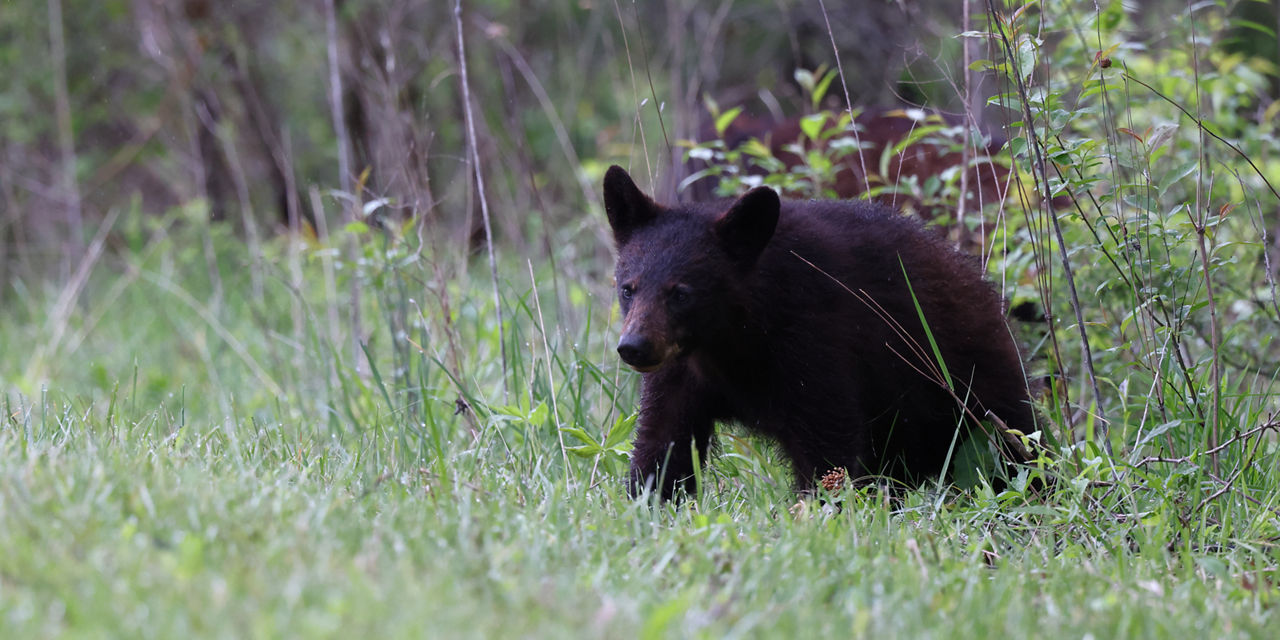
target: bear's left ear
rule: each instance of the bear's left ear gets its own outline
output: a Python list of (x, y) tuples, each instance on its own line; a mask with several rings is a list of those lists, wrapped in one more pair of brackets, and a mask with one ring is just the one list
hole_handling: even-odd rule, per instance
[(753, 264), (773, 236), (780, 213), (780, 201), (777, 193), (770, 188), (761, 186), (753, 189), (739, 198), (714, 224), (715, 231), (726, 251), (733, 258), (746, 266)]
[(625, 244), (635, 230), (651, 222), (656, 216), (659, 210), (658, 205), (640, 190), (626, 171), (617, 165), (613, 165), (607, 171), (604, 178), (603, 189), (605, 209), (618, 246)]

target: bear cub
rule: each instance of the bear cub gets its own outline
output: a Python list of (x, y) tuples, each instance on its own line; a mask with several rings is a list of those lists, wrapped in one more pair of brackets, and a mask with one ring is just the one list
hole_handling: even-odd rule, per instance
[(1008, 426), (1030, 434), (1036, 427), (1021, 357), (1002, 313), (1002, 300), (972, 259), (912, 219), (867, 201), (782, 201), (770, 187), (756, 187), (734, 201), (660, 206), (640, 190), (625, 170), (613, 165), (604, 178), (604, 202), (618, 251), (615, 275), (624, 323), (617, 350), (623, 362), (643, 374), (639, 421), (631, 462), (629, 490), (634, 497), (649, 489), (666, 498), (693, 488), (695, 460), (706, 461), (716, 422), (734, 422), (777, 443), (791, 463), (798, 490), (811, 489), (820, 475), (841, 467), (853, 478), (885, 477), (911, 484), (941, 474), (949, 449), (969, 436), (986, 437), (979, 421), (995, 414)]

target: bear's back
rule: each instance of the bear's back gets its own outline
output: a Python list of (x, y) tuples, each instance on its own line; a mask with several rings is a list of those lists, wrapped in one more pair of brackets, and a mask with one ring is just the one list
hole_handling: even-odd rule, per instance
[(775, 235), (761, 257), (757, 268), (766, 281), (761, 284), (775, 294), (780, 288), (793, 289), (801, 296), (829, 296), (834, 289), (864, 290), (876, 297), (886, 297), (885, 303), (896, 307), (911, 302), (911, 295), (931, 305), (941, 305), (954, 312), (957, 302), (980, 308), (993, 306), (997, 315), (1001, 307), (1000, 297), (984, 279), (980, 263), (973, 257), (960, 252), (942, 236), (914, 219), (879, 204), (860, 200), (824, 201), (784, 201)]
[(797, 332), (801, 341), (812, 341), (824, 347), (852, 349), (862, 354), (900, 340), (904, 332), (927, 351), (931, 333), (937, 340), (944, 356), (964, 369), (999, 361), (999, 366), (1016, 366), (1021, 362), (1005, 322), (1002, 297), (985, 278), (979, 260), (958, 250), (943, 237), (914, 219), (883, 206), (865, 201), (811, 201), (784, 203), (775, 237), (758, 262), (753, 288), (758, 312), (769, 319), (764, 324)]
[(812, 201), (784, 201), (772, 247), (775, 251), (803, 253), (807, 251), (819, 255), (842, 256), (876, 260), (883, 257), (901, 255), (905, 261), (909, 258), (931, 262), (940, 261), (962, 265), (970, 271), (977, 268), (971, 259), (961, 254), (940, 235), (917, 220), (877, 203), (861, 200), (816, 200)]

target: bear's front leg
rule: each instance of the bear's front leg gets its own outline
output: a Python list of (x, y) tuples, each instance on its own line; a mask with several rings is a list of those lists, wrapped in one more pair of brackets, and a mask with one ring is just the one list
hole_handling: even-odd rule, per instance
[[(857, 403), (847, 397), (837, 404), (833, 400), (826, 403), (832, 406), (826, 409), (819, 399), (803, 397), (796, 393), (800, 401), (787, 408), (784, 426), (777, 431), (779, 444), (791, 463), (796, 490), (803, 493), (812, 491), (823, 477), (834, 470), (841, 470), (850, 480), (859, 481), (881, 470), (875, 460), (871, 425), (864, 419)], [(837, 397), (833, 392), (827, 397)]]
[(646, 489), (658, 492), (665, 501), (675, 496), (678, 487), (690, 492), (695, 489), (694, 446), (699, 462), (705, 462), (710, 445), (717, 413), (715, 396), (701, 385), (682, 363), (672, 363), (657, 371), (645, 374), (643, 381), (639, 424), (633, 446), (628, 494), (636, 498)]

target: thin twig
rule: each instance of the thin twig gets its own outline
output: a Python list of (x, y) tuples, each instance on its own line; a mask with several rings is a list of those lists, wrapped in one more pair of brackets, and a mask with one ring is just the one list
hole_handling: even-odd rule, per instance
[(493, 296), (497, 317), (503, 380), (504, 403), (508, 400), (508, 367), (503, 316), (503, 309), (500, 295), (492, 228), (475, 130), (475, 124), (473, 115), (462, 23), (462, 11), (461, 0), (455, 0), (454, 17), (457, 39), (464, 112), (467, 136), (484, 226), (488, 260), (493, 287)]
[(60, 156), (64, 194), (67, 204), (66, 213), (69, 226), (68, 245), (71, 249), (66, 255), (71, 256), (79, 254), (83, 246), (83, 224), (81, 195), (75, 172), (77, 160), (67, 78), (65, 38), (61, 0), (48, 0), (47, 6), (49, 18), (50, 52), (54, 69), (53, 76), (58, 145)]
[(819, 0), (819, 4), (822, 11), (828, 34), (830, 39), (845, 100), (846, 111), (851, 119), (850, 126), (858, 151), (858, 157), (864, 184), (863, 193), (870, 193), (871, 188), (862, 143), (860, 139), (857, 125), (855, 121), (850, 97), (838, 49), (830, 23), (824, 0)]
[[(1209, 445), (1212, 450), (1220, 441), (1221, 385), (1221, 371), (1218, 318), (1205, 234), (1206, 214), (1204, 175), (1206, 163), (1206, 150), (1205, 129), (1198, 126), (1199, 140), (1197, 159), (1196, 204), (1194, 211), (1188, 209), (1187, 215), (1197, 234), (1200, 251), (1201, 264), (1205, 282), (1210, 319), (1211, 372), (1214, 386), (1212, 412), (1209, 421)], [(1196, 106), (1198, 112), (1203, 104), (1200, 82), (1195, 23), (1190, 0), (1188, 0), (1187, 9), (1192, 46), (1190, 47)], [(1210, 462), (1215, 475), (1220, 473), (1218, 456), (1211, 453)]]
[[(519, 50), (514, 47), (506, 37), (500, 37), (493, 39), (513, 63), (534, 94), (545, 114), (566, 159), (572, 167), (580, 167), (582, 164), (575, 150), (563, 121), (560, 117), (556, 106), (544, 86)], [(576, 175), (578, 184), (583, 193), (584, 202), (598, 205), (600, 201), (583, 172), (577, 171)]]
[[(962, 238), (966, 235), (965, 219), (968, 188), (968, 180), (970, 156), (970, 148), (969, 141), (973, 137), (966, 132), (965, 138), (962, 142), (962, 153), (960, 179), (960, 196), (957, 204), (956, 225), (958, 232)], [(968, 38), (962, 38), (963, 68), (963, 93), (962, 100), (965, 106), (966, 116), (971, 124), (974, 119), (972, 108), (972, 86), (974, 74), (971, 68), (972, 44)], [(968, 32), (971, 28), (970, 0), (962, 0), (962, 32)], [(983, 265), (984, 271), (987, 263), (984, 258)], [(981, 192), (980, 188), (976, 191)]]
[[(653, 84), (650, 68), (650, 62), (644, 33), (643, 24), (639, 17), (639, 7), (634, 1), (632, 7), (636, 17), (636, 29), (640, 39), (641, 51), (644, 61), (644, 69), (654, 107), (667, 150), (667, 157), (674, 157), (673, 150), (665, 125), (662, 112), (662, 103), (658, 100), (655, 88)], [(650, 168), (650, 180), (654, 183), (655, 177)]]
[(342, 98), (343, 86), (338, 59), (336, 0), (325, 0), (325, 15), (327, 44), (326, 48), (329, 78), (329, 92), (330, 108), (336, 139), (339, 179), (339, 185), (343, 192), (350, 194), (352, 190), (352, 175), (350, 163), (349, 140), (349, 132), (347, 131)]
[(1247, 154), (1234, 144), (1204, 126), (1204, 121), (1190, 112), (1180, 104), (1166, 96), (1157, 89), (1126, 72), (1124, 77), (1147, 89), (1166, 102), (1180, 110), (1184, 115), (1193, 120), (1198, 128), (1204, 133), (1225, 145), (1246, 161), (1258, 177), (1268, 188), (1275, 197), (1280, 201), (1280, 192), (1268, 179)]
[(60, 293), (46, 319), (47, 326), (51, 326), (49, 341), (37, 346), (30, 361), (25, 375), (28, 380), (41, 379), (46, 365), (45, 360), (58, 352), (69, 325), (72, 314), (81, 295), (87, 287), (89, 278), (103, 253), (108, 235), (122, 211), (118, 208), (113, 208), (104, 219), (73, 274)]
[(1245, 440), (1264, 431), (1272, 430), (1280, 432), (1280, 421), (1270, 421), (1244, 432), (1240, 433), (1217, 446), (1202, 452), (1186, 456), (1172, 458), (1156, 456), (1150, 456), (1137, 461), (1133, 466), (1142, 466), (1152, 463), (1161, 463), (1180, 464), (1190, 462), (1197, 456), (1206, 455), (1214, 455), (1228, 448), (1238, 441)]
[(169, 278), (149, 271), (141, 271), (141, 277), (169, 293), (193, 311), (224, 341), (249, 369), (272, 397), (276, 398), (286, 394), (283, 389), (263, 366), (259, 364), (247, 347), (213, 314), (209, 308), (198, 301), (180, 285)]
[[(1108, 435), (1108, 423), (1102, 405), (1102, 396), (1099, 389), (1086, 327), (1065, 240), (1057, 217), (1051, 210), (1048, 215), (1056, 238), (1078, 330), (1081, 337), (1083, 356), (1094, 396), (1098, 428), (1094, 440), (1099, 441), (1109, 456), (1113, 452)], [(1023, 111), (1024, 127), (1033, 155), (1036, 175), (1043, 191), (1042, 201), (1047, 208), (1051, 199), (1045, 156), (1040, 140), (1035, 130), (1028, 92), (1022, 77), (1015, 72), (1013, 76)], [(1015, 59), (1013, 47), (991, 0), (987, 0), (989, 15), (998, 32), (1011, 65)]]
[[(614, 0), (615, 11), (626, 54), (630, 79), (632, 87), (633, 100), (637, 106), (634, 116), (639, 137), (649, 175), (652, 183), (653, 172), (652, 167), (649, 163), (649, 153), (647, 145), (647, 137), (644, 133), (643, 119), (640, 113), (641, 100), (635, 76), (634, 65), (631, 55), (626, 25), (623, 19), (618, 0)], [(635, 132), (633, 132), (633, 143), (634, 145)]]
[[(350, 196), (346, 218), (355, 221), (358, 210), (358, 201), (350, 163), (350, 143), (342, 97), (343, 85), (338, 60), (337, 25), (336, 0), (326, 0), (325, 5), (330, 109), (335, 133), (338, 159), (339, 185), (342, 193)], [(362, 358), (368, 358), (360, 341), (363, 334), (361, 308), (362, 288), (359, 278), (351, 277), (349, 283), (351, 299), (349, 309), (351, 324), (351, 349), (356, 371), (362, 375), (368, 371)], [(356, 263), (358, 250), (356, 241), (353, 236), (347, 240), (345, 247), (352, 263)], [(318, 210), (316, 216), (323, 215)]]
[[(1254, 441), (1254, 446), (1240, 465), (1228, 479), (1224, 482), (1220, 488), (1213, 493), (1207, 496), (1200, 502), (1192, 513), (1199, 513), (1208, 504), (1230, 491), (1239, 477), (1250, 467), (1262, 443), (1262, 438), (1259, 438)], [(1215, 467), (1218, 460), (1216, 453), (1210, 454)], [(1211, 475), (1217, 476), (1216, 472)]]
[(550, 395), (553, 417), (565, 468), (566, 481), (571, 468), (565, 445), (563, 431), (558, 409), (557, 396), (552, 367), (552, 357), (547, 336), (547, 332), (531, 260), (527, 260), (533, 296), (538, 317), (539, 328), (543, 344), (546, 363), (548, 391)]

